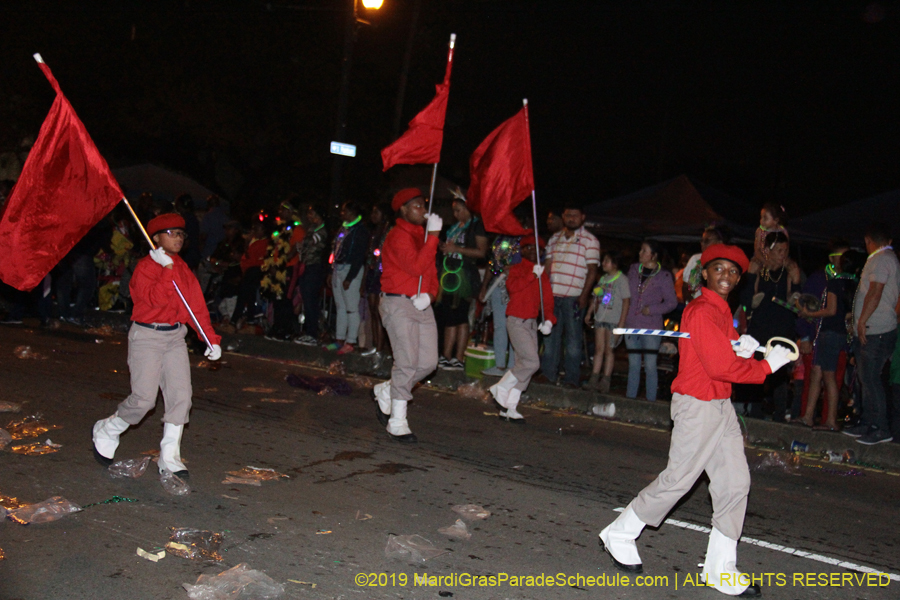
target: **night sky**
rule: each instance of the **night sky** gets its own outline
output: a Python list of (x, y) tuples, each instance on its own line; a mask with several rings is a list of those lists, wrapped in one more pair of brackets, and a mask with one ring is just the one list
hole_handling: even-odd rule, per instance
[[(458, 35), (440, 173), (466, 186), (469, 154), (494, 127), (520, 109), (523, 96), (529, 99), (538, 202), (543, 205), (571, 199), (587, 204), (637, 190), (683, 173), (754, 205), (777, 199), (795, 216), (900, 187), (900, 129), (897, 116), (900, 69), (900, 9), (896, 3), (813, 1), (695, 2), (672, 0), (633, 0), (628, 2), (421, 0), (400, 130), (430, 100), (444, 72), (449, 34)], [(240, 212), (275, 203), (291, 191), (320, 200), (328, 199), (332, 160), (327, 148), (335, 129), (347, 0), (309, 0), (265, 3), (252, 0), (64, 2), (6, 0), (0, 30), (0, 154), (17, 150), (23, 138), (35, 135), (52, 101), (52, 91), (30, 55), (40, 52), (112, 167), (151, 162), (185, 173), (233, 200)], [(379, 150), (393, 140), (394, 113), (404, 53), (416, 0), (386, 0), (382, 10), (364, 15), (373, 25), (360, 27), (354, 52), (347, 140), (360, 148), (346, 172), (346, 194), (369, 203), (386, 195), (392, 174), (382, 175)]]

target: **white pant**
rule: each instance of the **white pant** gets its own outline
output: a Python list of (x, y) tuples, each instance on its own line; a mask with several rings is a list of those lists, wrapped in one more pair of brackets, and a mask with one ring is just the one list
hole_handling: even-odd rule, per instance
[(336, 326), (335, 339), (343, 340), (351, 344), (356, 344), (360, 325), (359, 307), (360, 299), (360, 288), (365, 269), (361, 267), (354, 279), (350, 281), (349, 288), (345, 290), (343, 284), (352, 266), (348, 264), (335, 265), (332, 277), (332, 290), (336, 306)]

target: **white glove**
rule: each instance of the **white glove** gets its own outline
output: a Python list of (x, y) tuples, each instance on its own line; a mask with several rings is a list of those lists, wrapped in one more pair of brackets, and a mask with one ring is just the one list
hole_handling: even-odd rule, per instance
[(770, 366), (772, 373), (774, 373), (782, 367), (792, 362), (788, 357), (792, 352), (792, 350), (784, 346), (777, 345), (772, 347), (772, 348), (765, 360)]
[(753, 355), (757, 348), (759, 348), (759, 344), (751, 335), (741, 335), (738, 341), (738, 345), (733, 346), (733, 349), (737, 356), (747, 359), (752, 358)]
[(161, 248), (157, 248), (150, 251), (149, 256), (150, 254), (151, 259), (159, 264), (163, 267), (167, 267), (173, 264), (173, 259), (165, 253), (167, 252)]
[(428, 232), (441, 231), (443, 222), (441, 217), (438, 215), (433, 213), (427, 215), (426, 229)]
[(545, 320), (537, 329), (544, 335), (550, 335), (553, 325), (551, 321)]
[(220, 360), (222, 353), (220, 345), (214, 344), (211, 348), (207, 348), (204, 355), (212, 361)]
[(537, 278), (540, 278), (545, 268), (543, 265), (534, 265), (533, 269), (532, 270), (534, 274)]
[(426, 310), (431, 304), (431, 299), (427, 293), (419, 293), (411, 298), (414, 306), (417, 310), (422, 311)]

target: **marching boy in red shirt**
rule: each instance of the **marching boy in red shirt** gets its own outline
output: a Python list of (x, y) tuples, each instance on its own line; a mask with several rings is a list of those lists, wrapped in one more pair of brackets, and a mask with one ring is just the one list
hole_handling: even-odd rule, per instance
[(374, 386), (373, 391), (377, 402), (376, 416), (393, 440), (403, 443), (417, 443), (417, 437), (410, 430), (407, 419), (407, 402), (412, 399), (412, 387), (437, 368), (437, 328), (431, 304), (439, 291), (435, 259), (442, 220), (437, 214), (426, 214), (426, 201), (418, 188), (406, 188), (396, 193), (392, 201), (392, 208), (398, 215), (395, 226), (386, 237), (382, 252), (381, 296), (379, 311), (390, 340), (394, 359), (390, 380)]
[[(684, 312), (681, 325), (692, 337), (680, 340), (679, 349), (681, 356), (679, 373), (672, 385), (671, 414), (674, 422), (667, 468), (629, 504), (620, 516), (600, 533), (600, 543), (620, 569), (636, 573), (643, 572), (635, 541), (646, 524), (657, 527), (704, 471), (708, 474), (713, 507), (712, 529), (702, 573), (706, 584), (728, 595), (755, 596), (760, 594), (758, 585), (749, 586), (751, 578), (736, 569), (736, 546), (742, 530), (750, 484), (750, 478), (739, 424), (730, 400), (732, 383), (762, 383), (767, 376), (790, 362), (788, 347), (774, 346), (764, 361), (749, 360), (759, 345), (752, 337), (737, 335), (726, 299), (750, 264), (742, 249), (715, 243), (701, 254), (702, 276), (706, 283), (699, 297), (691, 302)], [(731, 340), (740, 340), (740, 346), (732, 347)]]
[[(514, 366), (489, 390), (503, 410), (499, 417), (511, 423), (524, 424), (524, 418), (516, 409), (522, 392), (526, 390), (534, 373), (540, 369), (538, 350), (537, 330), (547, 336), (556, 322), (550, 279), (544, 272), (544, 267), (537, 265), (537, 251), (533, 232), (522, 237), (520, 244), (522, 260), (509, 268), (506, 284), (509, 300), (506, 311), (508, 335), (516, 356)], [(541, 284), (543, 293), (544, 312), (549, 318), (538, 325), (537, 320), (541, 315)], [(545, 243), (541, 238), (539, 248), (544, 249)]]
[(185, 479), (189, 473), (179, 457), (183, 426), (188, 422), (192, 393), (189, 358), (185, 338), (188, 323), (196, 329), (188, 311), (177, 294), (173, 281), (177, 283), (212, 345), (205, 353), (211, 361), (221, 358), (220, 337), (214, 332), (199, 283), (187, 265), (178, 255), (186, 237), (184, 220), (178, 213), (161, 214), (149, 222), (147, 229), (157, 247), (138, 263), (129, 286), (134, 304), (132, 316), (133, 324), (129, 331), (128, 364), (130, 370), (132, 393), (118, 405), (116, 413), (95, 423), (93, 430), (94, 457), (105, 467), (111, 464), (122, 433), (131, 425), (137, 425), (155, 405), (158, 389), (162, 389), (165, 406), (163, 438), (161, 442), (158, 466), (161, 473), (167, 471)]

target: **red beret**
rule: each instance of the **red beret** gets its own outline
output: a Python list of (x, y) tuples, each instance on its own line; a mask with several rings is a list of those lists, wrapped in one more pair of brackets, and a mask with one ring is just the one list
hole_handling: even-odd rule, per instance
[(169, 229), (185, 229), (185, 222), (182, 216), (176, 213), (165, 213), (153, 218), (148, 225), (147, 230), (151, 238), (159, 232)]
[(415, 198), (424, 197), (421, 191), (417, 188), (403, 188), (394, 195), (391, 205), (393, 210), (397, 211), (404, 205)]
[[(535, 242), (534, 230), (527, 230), (519, 242), (520, 248), (523, 248), (529, 246), (533, 246)], [(540, 237), (538, 239), (539, 248), (544, 249), (547, 243)]]
[(708, 263), (718, 259), (725, 259), (735, 264), (740, 267), (743, 273), (747, 272), (749, 265), (749, 261), (744, 251), (736, 246), (723, 244), (720, 243), (709, 246), (703, 251), (700, 261), (704, 268)]

